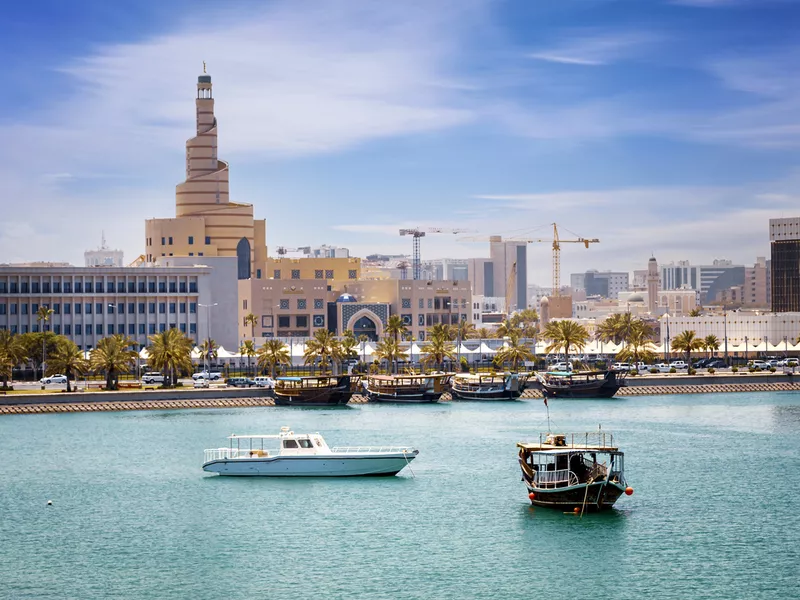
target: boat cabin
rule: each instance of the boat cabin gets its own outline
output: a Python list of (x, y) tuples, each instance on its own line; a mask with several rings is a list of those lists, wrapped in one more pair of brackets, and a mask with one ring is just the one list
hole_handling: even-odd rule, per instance
[(429, 391), (435, 393), (442, 393), (446, 390), (446, 386), (451, 378), (451, 374), (422, 374), (418, 375), (378, 375), (370, 376), (368, 381), (369, 390), (379, 394), (388, 395), (392, 395), (420, 391)]
[(340, 386), (349, 386), (351, 381), (350, 376), (321, 376), (299, 377), (278, 377), (275, 381), (275, 389), (276, 389), (288, 394), (294, 391), (299, 392), (324, 388), (332, 388)]
[(453, 385), (465, 391), (479, 391), (489, 389), (506, 389), (516, 391), (523, 387), (528, 378), (527, 374), (509, 373), (490, 373), (486, 374), (459, 374), (454, 376)]
[(221, 450), (227, 450), (227, 458), (237, 458), (241, 459), (258, 458), (274, 456), (289, 456), (321, 454), (327, 454), (332, 452), (320, 433), (304, 434), (296, 434), (287, 427), (282, 427), (280, 434), (264, 435), (239, 435), (233, 434), (228, 437), (229, 447)]
[(550, 489), (581, 485), (608, 478), (608, 481), (624, 484), (624, 453), (613, 445), (613, 435), (605, 433), (595, 432), (576, 434), (541, 434), (539, 443), (518, 443), (520, 464), (526, 479), (530, 481), (533, 488)]

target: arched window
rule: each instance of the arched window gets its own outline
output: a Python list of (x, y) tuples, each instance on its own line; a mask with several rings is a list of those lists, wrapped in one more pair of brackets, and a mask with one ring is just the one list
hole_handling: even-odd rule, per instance
[(251, 249), (248, 239), (243, 237), (237, 245), (238, 280), (249, 279), (251, 274)]

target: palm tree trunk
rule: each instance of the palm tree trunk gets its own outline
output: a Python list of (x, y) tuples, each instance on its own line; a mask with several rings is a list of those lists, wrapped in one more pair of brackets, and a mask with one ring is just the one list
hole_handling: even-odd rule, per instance
[(65, 370), (65, 374), (67, 378), (67, 384), (66, 388), (67, 394), (71, 392), (70, 382), (71, 370), (68, 366)]

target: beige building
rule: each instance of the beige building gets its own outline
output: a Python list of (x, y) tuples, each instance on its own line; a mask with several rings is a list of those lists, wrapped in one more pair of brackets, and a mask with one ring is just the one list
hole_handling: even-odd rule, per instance
[(218, 126), (214, 111), (211, 76), (204, 74), (198, 77), (196, 105), (196, 135), (186, 142), (186, 179), (176, 186), (176, 217), (169, 219), (151, 219), (146, 221), (145, 228), (147, 262), (155, 262), (157, 257), (186, 256), (237, 257), (239, 279), (265, 277), (267, 257), (266, 238), (266, 220), (254, 220), (253, 205), (231, 202), (229, 196), (229, 164), (218, 158), (217, 140)]
[(436, 324), (456, 324), (460, 321), (472, 322), (472, 297), (469, 282), (463, 281), (442, 282), (415, 280), (366, 280), (341, 283), (317, 279), (280, 279), (239, 281), (239, 312), (240, 336), (242, 340), (250, 338), (252, 328), (243, 322), (250, 312), (259, 318), (254, 332), (259, 344), (266, 338), (310, 337), (318, 329), (327, 329), (339, 336), (349, 329), (357, 336), (364, 335), (373, 340), (383, 337), (389, 317), (396, 314), (401, 317), (415, 339), (424, 340), (427, 329)]
[(324, 257), (314, 258), (283, 258), (269, 258), (267, 262), (267, 277), (278, 280), (326, 280), (330, 282), (346, 282), (361, 279), (361, 258), (328, 258)]

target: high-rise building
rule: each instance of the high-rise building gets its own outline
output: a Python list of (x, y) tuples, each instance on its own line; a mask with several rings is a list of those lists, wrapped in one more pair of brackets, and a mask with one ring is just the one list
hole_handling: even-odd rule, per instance
[(773, 312), (795, 312), (800, 311), (800, 217), (770, 219), (771, 265), (771, 306)]
[(472, 284), (472, 291), (475, 295), (492, 297), (501, 296), (508, 298), (507, 307), (509, 312), (525, 309), (528, 305), (527, 296), (527, 243), (516, 241), (503, 241), (501, 236), (490, 236), (490, 258), (474, 258), (468, 260), (468, 273), (469, 279)]
[(720, 259), (715, 259), (711, 265), (693, 265), (686, 261), (681, 261), (660, 266), (661, 278), (661, 290), (677, 290), (683, 288), (689, 288), (700, 292), (700, 302), (712, 302), (720, 290), (743, 284), (745, 277), (745, 269), (743, 265), (734, 265), (730, 260)]
[(625, 272), (620, 272), (589, 270), (584, 273), (575, 274), (571, 274), (570, 279), (570, 286), (574, 292), (585, 291), (586, 296), (599, 296), (605, 298), (611, 298), (615, 299), (619, 297), (619, 293), (629, 289), (629, 273)]
[(261, 278), (266, 271), (267, 254), (266, 243), (266, 220), (254, 220), (253, 205), (229, 201), (229, 164), (218, 158), (217, 147), (218, 124), (214, 112), (211, 76), (204, 73), (198, 77), (196, 105), (196, 135), (186, 142), (186, 179), (176, 186), (176, 217), (169, 219), (148, 219), (145, 224), (147, 262), (155, 262), (158, 257), (218, 257), (237, 257), (238, 279)]

